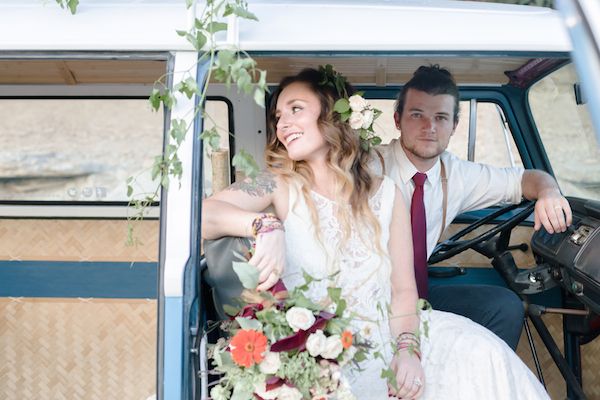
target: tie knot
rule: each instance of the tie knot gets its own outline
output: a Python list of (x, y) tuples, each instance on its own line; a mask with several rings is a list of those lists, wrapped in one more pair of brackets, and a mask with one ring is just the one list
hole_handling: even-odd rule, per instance
[(427, 175), (423, 173), (417, 172), (412, 178), (416, 186), (423, 186), (423, 185), (427, 178)]

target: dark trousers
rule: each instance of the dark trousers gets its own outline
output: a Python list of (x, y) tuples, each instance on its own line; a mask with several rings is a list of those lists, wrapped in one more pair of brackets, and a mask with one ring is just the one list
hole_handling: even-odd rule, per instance
[(514, 351), (517, 347), (523, 326), (524, 310), (522, 302), (514, 292), (504, 287), (489, 285), (429, 285), (429, 301), (435, 310), (445, 311), (464, 316), (485, 327), (505, 341)]

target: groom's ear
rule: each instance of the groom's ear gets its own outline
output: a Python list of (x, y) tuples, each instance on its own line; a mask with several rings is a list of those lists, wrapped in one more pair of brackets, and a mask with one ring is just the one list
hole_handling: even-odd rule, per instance
[(400, 114), (396, 111), (393, 116), (394, 117), (395, 125), (398, 130), (400, 130), (400, 118), (401, 120)]

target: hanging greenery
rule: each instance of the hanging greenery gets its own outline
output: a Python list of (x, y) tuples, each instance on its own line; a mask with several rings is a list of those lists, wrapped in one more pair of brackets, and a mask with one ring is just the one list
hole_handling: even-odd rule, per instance
[[(178, 150), (193, 126), (195, 117), (199, 114), (206, 119), (213, 120), (203, 109), (210, 79), (223, 83), (228, 87), (235, 85), (239, 91), (252, 96), (257, 104), (264, 108), (264, 100), (267, 89), (266, 72), (257, 68), (256, 61), (238, 47), (231, 44), (218, 45), (215, 34), (228, 30), (228, 25), (225, 21), (229, 16), (258, 21), (257, 17), (249, 11), (247, 0), (206, 0), (197, 4), (197, 0), (185, 0), (187, 9), (198, 6), (203, 7), (188, 30), (178, 30), (177, 34), (186, 39), (198, 53), (197, 65), (207, 62), (209, 66), (205, 82), (201, 83), (197, 82), (194, 74), (187, 72), (181, 81), (175, 83), (172, 89), (167, 86), (167, 74), (160, 77), (154, 84), (149, 99), (152, 109), (158, 112), (161, 108), (170, 109), (177, 103), (175, 93), (180, 93), (191, 99), (194, 95), (199, 98), (189, 123), (182, 119), (171, 119), (169, 137), (163, 154), (155, 156), (151, 172), (152, 180), (156, 182), (156, 187), (150, 192), (140, 193), (136, 191), (136, 177), (131, 176), (126, 181), (128, 198), (132, 213), (127, 216), (130, 222), (141, 220), (149, 206), (157, 202), (162, 188), (168, 189), (172, 178), (181, 179), (183, 172)], [(250, 154), (242, 150), (233, 157), (232, 165), (248, 177), (253, 178), (259, 174), (259, 167)], [(208, 152), (219, 150), (220, 137), (215, 127), (202, 132), (201, 137)], [(67, 8), (75, 15), (80, 0), (55, 0), (63, 8)], [(127, 244), (134, 245), (137, 239), (134, 234), (134, 224), (129, 223)]]

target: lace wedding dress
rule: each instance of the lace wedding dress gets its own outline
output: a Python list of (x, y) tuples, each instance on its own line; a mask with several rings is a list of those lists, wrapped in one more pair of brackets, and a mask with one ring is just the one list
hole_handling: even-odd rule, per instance
[[(311, 284), (309, 295), (316, 301), (325, 297), (328, 285), (339, 286), (348, 305), (347, 310), (356, 313), (352, 327), (375, 345), (386, 361), (372, 357), (360, 364), (362, 369), (348, 376), (355, 398), (373, 400), (388, 399), (387, 383), (380, 374), (392, 357), (391, 336), (387, 319), (387, 307), (390, 302), (391, 290), (390, 274), (391, 265), (387, 252), (387, 247), (395, 189), (394, 183), (385, 177), (383, 182), (369, 202), (381, 226), (381, 255), (364, 242), (373, 239), (373, 234), (361, 238), (357, 229), (353, 229), (351, 236), (340, 249), (342, 231), (338, 222), (334, 202), (312, 191), (312, 200), (315, 204), (320, 225), (318, 235), (315, 230), (310, 211), (298, 189), (291, 185), (289, 213), (284, 223), (286, 231), (287, 266), (283, 279), (289, 289), (303, 283), (302, 271), (324, 280)], [(548, 399), (547, 394), (531, 372), (505, 343), (483, 327), (465, 318), (453, 314), (436, 311), (427, 311), (421, 315), (421, 323), (426, 319), (429, 326), (428, 336), (421, 338), (422, 361), (425, 371), (425, 390), (422, 399), (461, 399)], [(332, 280), (325, 279), (337, 272)]]

